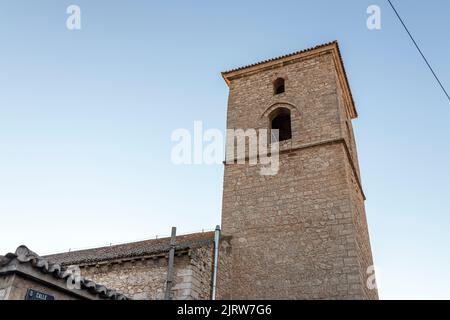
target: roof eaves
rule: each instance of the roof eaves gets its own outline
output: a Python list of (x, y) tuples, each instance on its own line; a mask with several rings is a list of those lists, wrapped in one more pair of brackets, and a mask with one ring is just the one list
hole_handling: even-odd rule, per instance
[[(4, 256), (0, 256), (0, 267), (8, 266), (12, 261), (16, 260), (22, 264), (29, 264), (34, 268), (45, 274), (51, 274), (54, 278), (64, 280), (73, 276), (71, 272), (67, 272), (67, 269), (59, 264), (53, 263), (38, 255), (23, 245), (21, 245), (16, 249), (15, 253), (9, 253)], [(115, 290), (109, 289), (83, 277), (79, 277), (81, 288), (107, 299), (116, 300), (128, 300), (129, 298)]]
[[(155, 239), (121, 244), (108, 247), (101, 247), (77, 251), (73, 251), (46, 256), (47, 260), (55, 261), (63, 265), (68, 265), (72, 264), (79, 265), (85, 265), (100, 264), (105, 261), (134, 260), (135, 258), (150, 257), (160, 255), (169, 252), (170, 248), (170, 238)], [(175, 249), (177, 252), (200, 246), (203, 246), (213, 242), (213, 232), (204, 232), (178, 236)]]
[(347, 74), (344, 65), (338, 42), (336, 40), (299, 51), (270, 59), (247, 65), (220, 73), (229, 87), (231, 80), (237, 77), (252, 73), (260, 70), (267, 66), (268, 67), (279, 66), (275, 63), (279, 62), (282, 63), (287, 60), (295, 60), (297, 56), (300, 58), (305, 55), (310, 54), (316, 51), (319, 53), (325, 50), (327, 52), (328, 48), (337, 55), (336, 66), (338, 74), (342, 74), (341, 81), (343, 81), (344, 89), (347, 93), (349, 107), (348, 109), (349, 115), (351, 119), (357, 118), (358, 115), (356, 109), (352, 93), (351, 92)]
[(313, 51), (319, 49), (335, 44), (337, 44), (337, 41), (334, 41), (319, 45), (302, 50), (288, 54), (268, 59), (254, 63), (239, 67), (226, 71), (222, 72), (222, 76), (227, 79), (227, 75), (240, 71), (254, 67), (263, 65), (269, 63), (288, 58), (298, 55)]

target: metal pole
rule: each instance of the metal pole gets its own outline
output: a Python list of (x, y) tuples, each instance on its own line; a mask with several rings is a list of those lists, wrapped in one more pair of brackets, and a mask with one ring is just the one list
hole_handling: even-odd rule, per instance
[(176, 227), (172, 227), (170, 245), (168, 264), (168, 268), (166, 284), (165, 296), (165, 300), (171, 300), (171, 292), (173, 280), (174, 260), (175, 249), (176, 237)]
[(212, 300), (216, 300), (217, 288), (217, 283), (218, 263), (219, 248), (220, 234), (220, 227), (221, 226), (217, 225), (215, 230), (214, 243), (214, 264), (213, 275), (212, 290), (212, 294), (211, 298)]

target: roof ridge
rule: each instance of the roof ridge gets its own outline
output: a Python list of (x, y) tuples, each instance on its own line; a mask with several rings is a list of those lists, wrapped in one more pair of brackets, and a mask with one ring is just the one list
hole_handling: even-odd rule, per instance
[[(126, 259), (130, 258), (157, 255), (169, 251), (170, 247), (170, 237), (168, 238), (163, 238), (132, 242), (111, 246), (100, 247), (75, 251), (64, 252), (45, 256), (48, 259), (65, 265), (70, 264), (88, 264), (106, 261)], [(214, 240), (214, 231), (200, 232), (177, 236), (176, 245), (176, 250), (182, 250), (207, 245)]]
[(257, 62), (232, 69), (222, 72), (222, 75), (225, 75), (229, 73), (243, 70), (252, 67), (260, 65), (289, 57), (294, 56), (298, 54), (304, 53), (325, 47), (334, 44), (338, 45), (338, 41), (334, 40), (329, 42), (311, 47), (298, 51), (283, 55), (268, 59)]
[[(53, 256), (61, 254), (70, 253), (74, 253), (91, 250), (115, 247), (130, 244), (135, 244), (143, 242), (167, 240), (168, 240), (172, 237), (165, 235), (161, 237), (156, 236), (156, 238), (144, 238), (146, 239), (128, 241), (115, 243), (111, 243), (108, 245), (97, 245), (93, 246), (85, 247), (70, 249), (67, 251), (63, 251), (51, 252), (44, 255), (44, 257)], [(193, 235), (202, 234), (213, 233), (213, 230), (206, 231), (201, 231), (195, 232), (176, 235), (176, 238), (179, 238)]]

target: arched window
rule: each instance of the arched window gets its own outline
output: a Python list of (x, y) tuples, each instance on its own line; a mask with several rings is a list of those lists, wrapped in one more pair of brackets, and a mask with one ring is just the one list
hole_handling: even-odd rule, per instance
[(274, 93), (275, 95), (280, 94), (285, 92), (285, 80), (282, 78), (277, 78), (274, 82)]
[[(271, 125), (271, 129), (279, 129), (279, 137), (278, 141), (283, 141), (288, 140), (292, 138), (291, 123), (291, 111), (287, 108), (280, 107), (272, 112), (270, 119)], [(271, 139), (274, 139), (273, 134)]]

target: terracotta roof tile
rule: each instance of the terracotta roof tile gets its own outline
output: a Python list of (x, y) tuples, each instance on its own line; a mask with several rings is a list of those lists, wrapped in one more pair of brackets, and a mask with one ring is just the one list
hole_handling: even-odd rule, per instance
[[(45, 257), (50, 261), (64, 265), (75, 264), (89, 264), (112, 260), (147, 256), (161, 253), (168, 252), (170, 248), (170, 236), (166, 238), (147, 240), (116, 245), (83, 250), (73, 251), (62, 253), (49, 255)], [(189, 248), (203, 246), (213, 243), (214, 239), (214, 232), (203, 232), (177, 236), (176, 239), (176, 250), (188, 249)]]
[[(64, 281), (73, 276), (71, 272), (66, 272), (69, 270), (55, 262), (51, 262), (45, 258), (40, 256), (23, 245), (21, 245), (16, 249), (15, 253), (9, 253), (4, 256), (0, 256), (0, 267), (5, 267), (16, 261), (21, 264), (29, 264), (34, 268), (39, 270), (45, 274), (49, 274), (55, 278)], [(83, 277), (79, 277), (79, 282), (82, 290), (86, 290), (94, 294), (97, 294), (106, 299), (117, 300), (128, 300), (129, 298), (115, 290), (109, 289), (102, 285), (96, 283)]]

